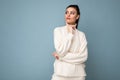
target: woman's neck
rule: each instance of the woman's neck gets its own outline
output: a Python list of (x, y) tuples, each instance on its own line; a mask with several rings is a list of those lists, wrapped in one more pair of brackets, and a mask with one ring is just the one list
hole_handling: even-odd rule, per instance
[(75, 27), (76, 29), (76, 24), (70, 24), (66, 23), (66, 26), (69, 27)]

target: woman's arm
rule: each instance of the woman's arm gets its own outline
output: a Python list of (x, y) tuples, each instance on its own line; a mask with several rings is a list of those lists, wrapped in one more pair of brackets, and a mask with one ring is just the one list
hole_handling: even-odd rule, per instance
[(55, 28), (54, 31), (54, 43), (56, 51), (56, 52), (59, 56), (60, 57), (61, 57), (65, 56), (68, 51), (70, 47), (73, 36), (73, 34), (71, 33), (67, 33), (67, 35), (65, 36), (61, 35), (63, 34), (59, 28)]
[(88, 58), (88, 54), (87, 43), (85, 35), (83, 35), (81, 42), (82, 43), (80, 48), (80, 52), (78, 53), (69, 53), (65, 56), (62, 58), (59, 59), (69, 63), (78, 64), (84, 63), (87, 59)]

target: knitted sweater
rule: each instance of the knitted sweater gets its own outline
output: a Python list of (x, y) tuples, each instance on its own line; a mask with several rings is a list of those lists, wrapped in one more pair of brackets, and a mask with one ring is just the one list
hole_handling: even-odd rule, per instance
[(71, 77), (86, 76), (85, 67), (85, 63), (87, 59), (88, 55), (87, 46), (87, 41), (84, 33), (76, 29), (74, 34), (68, 32), (67, 27), (69, 26), (65, 25), (67, 26), (58, 27), (54, 29), (54, 41), (55, 49), (59, 56), (59, 60), (56, 59), (54, 63), (54, 70), (55, 74), (60, 76)]

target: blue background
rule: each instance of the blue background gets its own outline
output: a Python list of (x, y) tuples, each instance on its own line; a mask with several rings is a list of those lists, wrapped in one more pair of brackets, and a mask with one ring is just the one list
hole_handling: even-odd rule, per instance
[(79, 30), (85, 32), (88, 42), (89, 57), (86, 65), (87, 65), (86, 69), (87, 73), (87, 80), (120, 80), (120, 61), (119, 63), (120, 57), (120, 4), (120, 0), (54, 0), (50, 1), (46, 0), (0, 0), (0, 80), (50, 80), (53, 73), (53, 65), (54, 59), (51, 54), (54, 50), (53, 39), (53, 30), (55, 27), (65, 25), (64, 17), (65, 9), (68, 5), (73, 4), (78, 4), (81, 10), (81, 17), (79, 25)]

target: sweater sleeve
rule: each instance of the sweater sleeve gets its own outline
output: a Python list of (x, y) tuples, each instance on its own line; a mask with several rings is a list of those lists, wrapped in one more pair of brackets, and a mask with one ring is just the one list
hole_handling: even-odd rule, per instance
[(70, 47), (73, 36), (73, 34), (71, 33), (67, 33), (67, 35), (66, 36), (62, 35), (63, 33), (60, 28), (55, 28), (54, 31), (54, 44), (57, 54), (58, 52), (59, 57), (61, 57), (65, 56), (68, 51)]
[(87, 42), (84, 34), (81, 40), (81, 44), (82, 43), (80, 47), (80, 52), (78, 53), (68, 53), (67, 55), (60, 59), (61, 60), (65, 61), (66, 62), (75, 64), (79, 64), (83, 63), (87, 60), (88, 56)]

